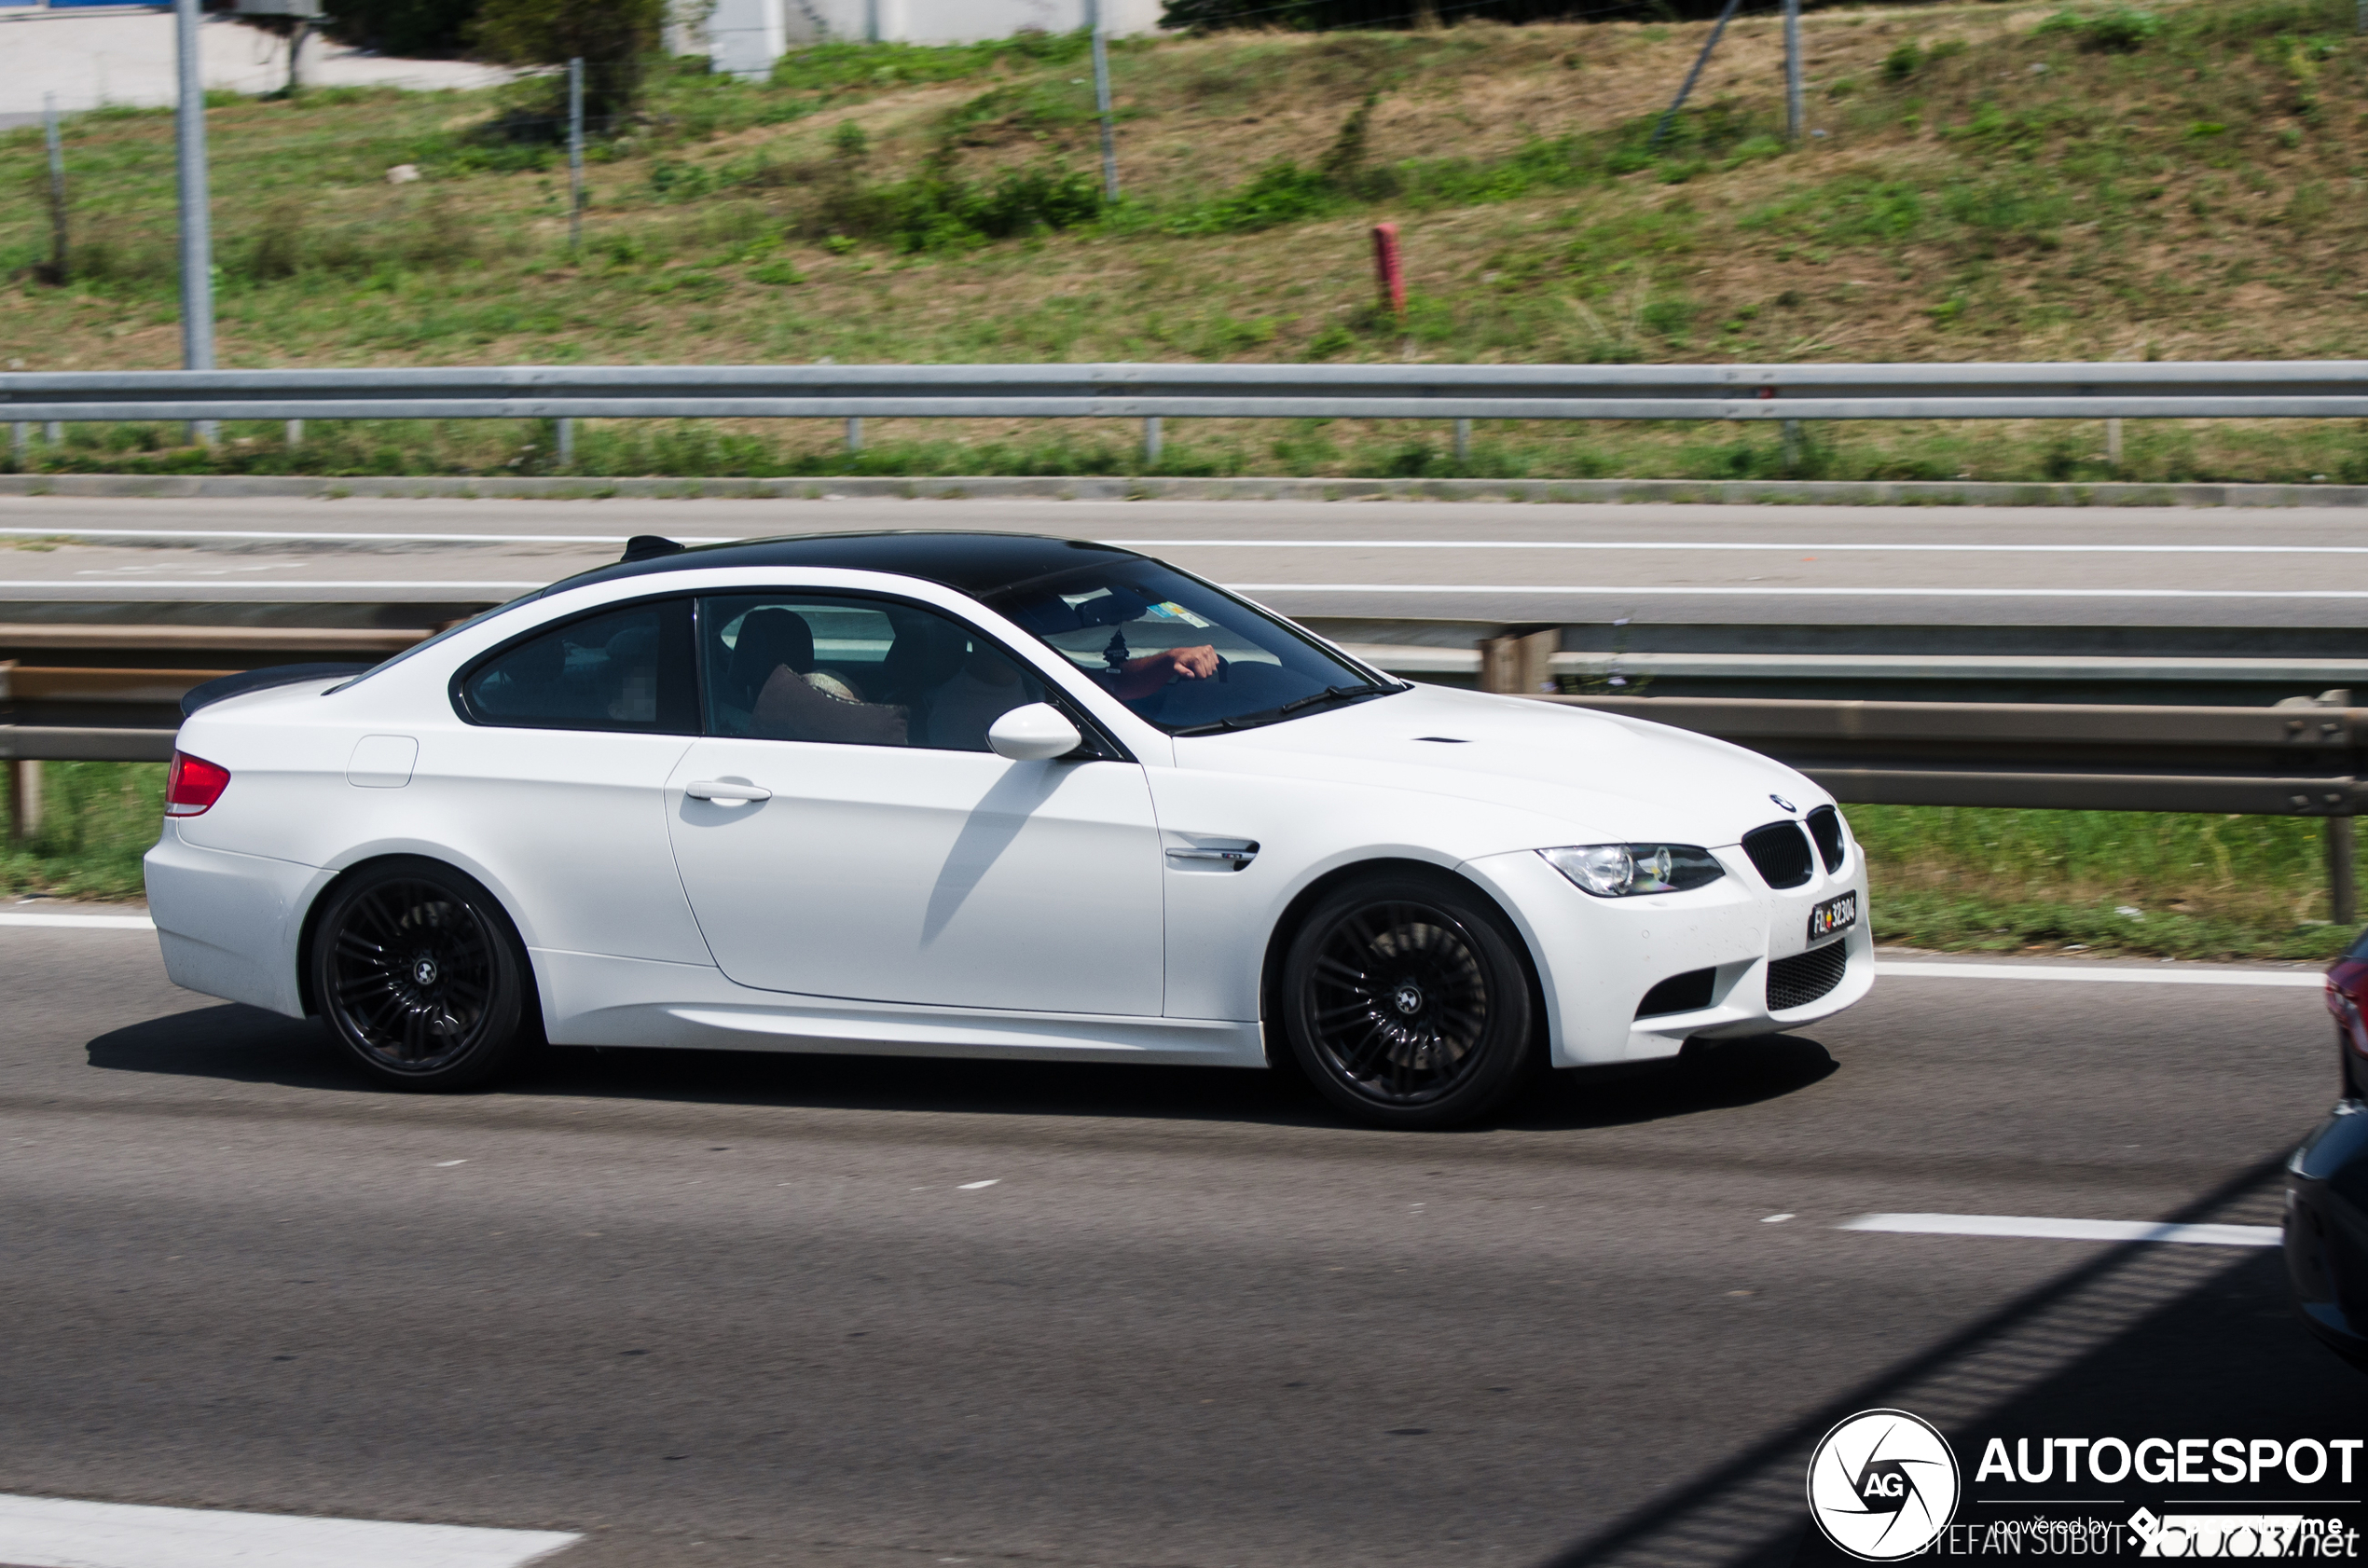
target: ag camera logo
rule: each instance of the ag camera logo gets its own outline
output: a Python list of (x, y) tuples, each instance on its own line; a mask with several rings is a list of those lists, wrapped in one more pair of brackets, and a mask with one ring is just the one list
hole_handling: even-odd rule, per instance
[(1903, 1410), (1884, 1409), (1860, 1412), (1838, 1424), (1819, 1443), (1810, 1464), (1807, 1491), (1810, 1514), (1824, 1534), (1839, 1549), (1864, 1561), (1889, 1562), (1918, 1554), (1938, 1537), (1950, 1522), (1960, 1500), (1962, 1483), (1957, 1462), (1944, 1437), (1927, 1422)]

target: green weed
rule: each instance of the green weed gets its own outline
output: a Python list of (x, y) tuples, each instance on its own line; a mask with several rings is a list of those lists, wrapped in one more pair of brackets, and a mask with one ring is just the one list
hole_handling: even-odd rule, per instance
[(2001, 950), (2043, 943), (2187, 957), (2328, 957), (2358, 933), (2325, 925), (2324, 821), (2306, 818), (1856, 805), (1845, 808), (1853, 833), (1866, 851), (1878, 939), (1934, 946)]
[[(38, 891), (96, 899), (137, 898), (144, 889), (140, 860), (157, 841), (161, 821), (165, 768), (161, 763), (43, 763), (43, 827), (38, 836), (23, 845), (0, 842), (0, 888), (12, 893)], [(13, 789), (13, 772), (6, 788)]]
[(2098, 52), (2134, 53), (2164, 31), (2164, 19), (2155, 13), (2128, 7), (2116, 7), (2104, 11), (2086, 15), (2067, 11), (2050, 18), (2034, 30), (2036, 35), (2066, 35), (2075, 40), (2083, 48)]
[(775, 64), (771, 86), (805, 91), (876, 89), (943, 81), (1037, 65), (1066, 66), (1079, 62), (1091, 50), (1090, 34), (1082, 31), (1059, 34), (1022, 33), (1008, 38), (964, 45), (925, 46), (899, 43), (829, 42), (811, 46), (786, 54)]

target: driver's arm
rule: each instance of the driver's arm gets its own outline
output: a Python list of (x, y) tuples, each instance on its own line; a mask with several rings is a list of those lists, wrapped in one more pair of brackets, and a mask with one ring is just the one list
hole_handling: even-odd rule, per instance
[(1107, 688), (1120, 700), (1131, 700), (1150, 695), (1174, 679), (1201, 680), (1216, 675), (1220, 662), (1212, 645), (1170, 649), (1126, 662), (1116, 674), (1103, 676)]

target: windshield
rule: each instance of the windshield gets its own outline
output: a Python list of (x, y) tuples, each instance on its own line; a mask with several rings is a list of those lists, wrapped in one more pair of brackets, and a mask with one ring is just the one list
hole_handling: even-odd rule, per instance
[(1036, 636), (1144, 720), (1174, 734), (1204, 733), (1253, 726), (1403, 688), (1391, 679), (1346, 662), (1297, 630), (1207, 583), (1148, 558), (1121, 557), (983, 595), (982, 601)]

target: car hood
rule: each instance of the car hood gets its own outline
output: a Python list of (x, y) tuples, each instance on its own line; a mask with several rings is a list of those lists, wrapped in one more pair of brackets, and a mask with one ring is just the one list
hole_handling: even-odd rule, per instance
[(1565, 705), (1419, 685), (1408, 692), (1239, 732), (1177, 739), (1177, 764), (1450, 797), (1539, 814), (1604, 840), (1731, 846), (1751, 829), (1829, 803), (1833, 797), (1796, 770), (1742, 747), (1670, 726)]

